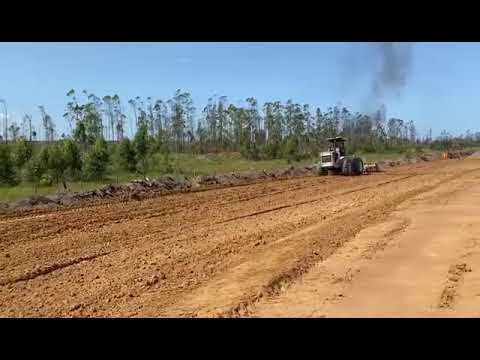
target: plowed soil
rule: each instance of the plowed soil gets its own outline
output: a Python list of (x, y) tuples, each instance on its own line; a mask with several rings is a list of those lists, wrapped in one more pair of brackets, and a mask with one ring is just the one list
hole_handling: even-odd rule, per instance
[(480, 240), (474, 236), (479, 233), (480, 160), (473, 159), (436, 161), (407, 165), (370, 175), (355, 177), (308, 177), (198, 192), (170, 195), (139, 201), (115, 201), (71, 208), (40, 209), (25, 213), (14, 213), (0, 217), (0, 317), (145, 317), (250, 316), (312, 316), (469, 314), (480, 306), (480, 298), (470, 280), (480, 282)]

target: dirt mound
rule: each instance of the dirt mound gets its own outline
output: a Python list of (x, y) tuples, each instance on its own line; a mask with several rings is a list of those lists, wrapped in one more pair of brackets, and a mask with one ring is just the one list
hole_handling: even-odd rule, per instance
[(140, 200), (157, 196), (182, 192), (197, 191), (202, 189), (215, 188), (252, 184), (263, 181), (270, 181), (297, 177), (312, 176), (317, 174), (317, 170), (315, 166), (309, 166), (298, 168), (291, 165), (288, 169), (269, 171), (247, 171), (234, 173), (194, 177), (189, 179), (185, 178), (175, 178), (171, 176), (166, 176), (153, 180), (148, 179), (136, 180), (124, 185), (117, 185), (111, 184), (98, 189), (83, 192), (67, 193), (63, 193), (50, 196), (34, 196), (17, 202), (10, 206), (7, 204), (0, 206), (0, 210), (4, 209), (27, 210), (39, 206), (57, 206), (55, 205), (67, 206), (83, 202), (102, 200), (112, 198), (119, 198), (123, 200)]
[(62, 204), (66, 202), (68, 203), (78, 201), (100, 199), (104, 199), (116, 197), (132, 198), (138, 200), (158, 194), (166, 194), (176, 192), (189, 191), (192, 187), (192, 183), (185, 179), (177, 179), (167, 176), (156, 180), (151, 180), (147, 179), (143, 180), (136, 180), (124, 185), (108, 185), (96, 190), (79, 193), (67, 194), (59, 200)]
[(448, 152), (448, 158), (451, 159), (462, 159), (466, 157), (470, 156), (475, 152), (472, 150), (455, 150), (457, 151), (452, 151)]
[(53, 204), (57, 204), (59, 202), (52, 198), (53, 197), (48, 197), (35, 195), (25, 199), (15, 202), (12, 206), (12, 208), (25, 208), (43, 205)]
[(433, 155), (433, 154), (428, 153), (426, 154), (421, 154), (418, 158), (423, 161), (432, 161), (437, 159), (438, 158)]

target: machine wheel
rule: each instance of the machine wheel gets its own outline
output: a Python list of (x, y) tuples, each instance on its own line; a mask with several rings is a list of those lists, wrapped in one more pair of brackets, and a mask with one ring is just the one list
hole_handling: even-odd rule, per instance
[(352, 160), (352, 171), (354, 175), (361, 175), (364, 171), (364, 166), (363, 161), (362, 159), (357, 157)]
[(348, 176), (352, 175), (352, 161), (349, 159), (344, 159), (343, 163), (342, 164), (342, 174), (346, 176)]
[(319, 170), (319, 174), (322, 176), (324, 176), (328, 175), (328, 170), (324, 168), (320, 168)]

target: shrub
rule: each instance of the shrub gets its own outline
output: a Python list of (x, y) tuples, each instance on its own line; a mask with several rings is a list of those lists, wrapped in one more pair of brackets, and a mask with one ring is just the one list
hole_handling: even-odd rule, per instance
[(151, 147), (150, 140), (148, 134), (148, 129), (147, 125), (143, 122), (141, 122), (135, 135), (133, 143), (133, 148), (134, 148), (137, 160), (137, 168), (140, 173), (145, 177), (149, 165), (148, 160), (149, 151)]
[(110, 158), (106, 141), (102, 138), (98, 138), (95, 143), (93, 147), (90, 148), (85, 157), (85, 165), (84, 169), (85, 177), (89, 180), (100, 180), (104, 178), (106, 174)]
[(131, 142), (128, 138), (122, 140), (118, 149), (119, 163), (122, 169), (133, 173), (136, 169), (136, 155), (135, 150)]
[(16, 174), (12, 157), (10, 146), (1, 143), (0, 148), (0, 184), (4, 184), (12, 186), (16, 185), (18, 182), (16, 178)]
[(13, 159), (16, 167), (19, 169), (23, 168), (23, 166), (32, 158), (32, 154), (33, 152), (31, 143), (25, 140), (25, 139), (21, 139), (15, 143), (13, 151)]

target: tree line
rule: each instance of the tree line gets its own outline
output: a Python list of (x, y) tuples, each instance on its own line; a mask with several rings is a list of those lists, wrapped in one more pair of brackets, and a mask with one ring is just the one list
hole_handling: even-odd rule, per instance
[[(34, 145), (39, 136), (32, 126), (32, 115), (25, 115), (22, 124), (23, 134), (19, 136), (20, 128), (14, 122), (10, 125), (12, 142), (0, 147), (0, 182), (13, 185), (24, 179), (35, 184), (57, 182), (67, 188), (66, 180), (98, 180), (105, 177), (110, 166), (115, 166), (123, 171), (145, 175), (151, 165), (152, 154), (162, 154), (166, 172), (172, 171), (171, 153), (199, 153), (241, 152), (245, 158), (255, 160), (284, 158), (291, 161), (315, 157), (326, 145), (326, 138), (341, 135), (349, 139), (348, 148), (351, 152), (381, 152), (389, 150), (402, 150), (416, 146), (454, 147), (467, 142), (479, 142), (480, 134), (467, 133), (466, 137), (456, 138), (445, 132), (437, 139), (427, 137), (419, 138), (414, 122), (395, 118), (387, 119), (385, 106), (372, 114), (354, 113), (344, 107), (334, 106), (323, 110), (289, 100), (284, 103), (277, 101), (267, 102), (261, 105), (252, 97), (247, 98), (243, 107), (229, 103), (227, 96), (211, 97), (200, 112), (194, 107), (191, 93), (177, 90), (171, 99), (159, 100), (135, 98), (123, 103), (118, 95), (99, 97), (84, 90), (80, 95), (71, 89), (67, 94), (68, 100), (63, 117), (68, 125), (69, 133), (58, 137), (53, 119), (43, 106), (39, 107), (42, 131), (41, 138), (48, 144), (35, 151)], [(127, 138), (125, 129), (129, 120), (131, 130), (136, 129), (133, 139)], [(128, 117), (126, 112), (129, 107), (133, 116)]]

